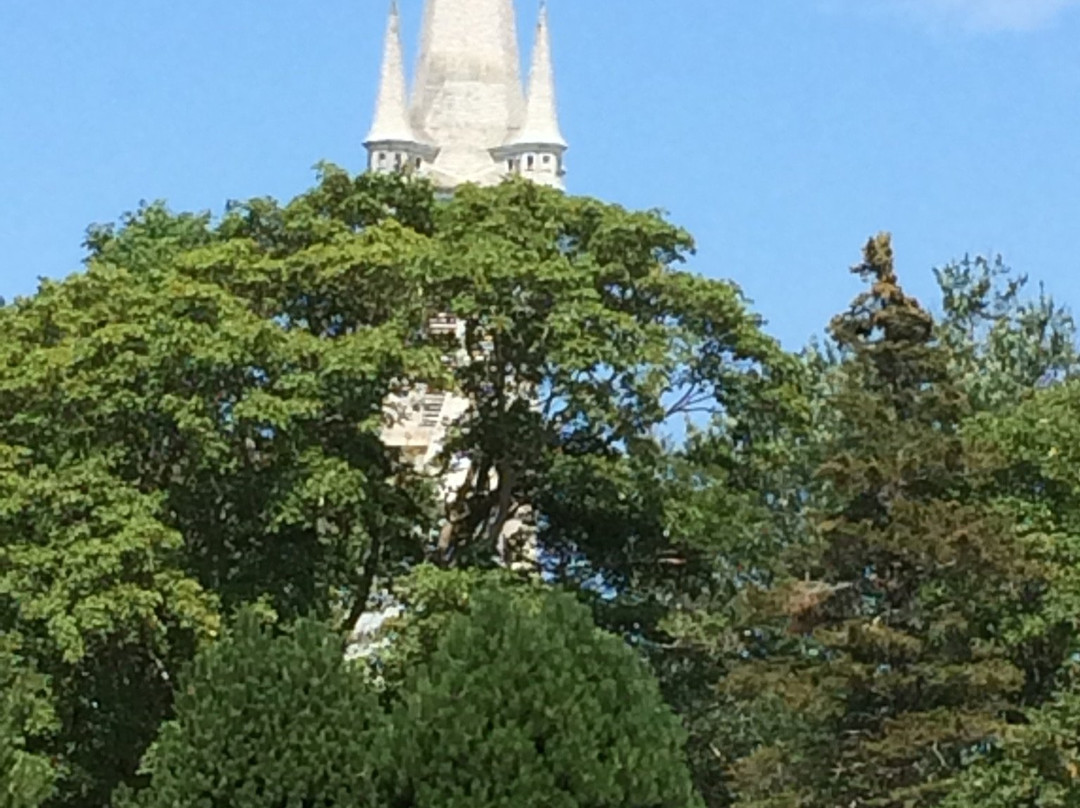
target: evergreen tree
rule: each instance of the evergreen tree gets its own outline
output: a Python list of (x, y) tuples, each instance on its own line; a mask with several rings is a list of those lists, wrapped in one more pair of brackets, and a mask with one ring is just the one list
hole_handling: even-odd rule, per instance
[(179, 683), (175, 703), (176, 719), (166, 724), (143, 764), (150, 779), (148, 787), (133, 796), (125, 789), (118, 802), (142, 808), (177, 808), (216, 805), (238, 808), (272, 808), (278, 806), (375, 806), (375, 773), (382, 763), (377, 740), (384, 724), (384, 712), (358, 672), (349, 668), (343, 659), (339, 634), (321, 624), (303, 620), (282, 634), (263, 625), (256, 610), (245, 610), (231, 636), (198, 655)]
[(1020, 601), (1040, 572), (1020, 551), (1009, 516), (980, 500), (980, 491), (993, 463), (964, 444), (959, 428), (969, 400), (950, 376), (950, 352), (936, 340), (933, 319), (898, 284), (889, 236), (872, 238), (856, 271), (870, 285), (832, 325), (832, 335), (847, 358), (831, 402), (842, 424), (830, 441), (817, 474), (823, 491), (815, 546), (789, 559), (790, 578), (772, 588), (747, 588), (736, 656), (744, 658), (724, 683), (732, 707), (739, 710), (728, 733), (740, 741), (727, 750), (741, 756), (732, 766), (732, 784), (739, 806), (918, 806), (934, 804), (975, 750), (997, 736), (1024, 692), (1024, 675), (1001, 628), (1002, 604)]
[(588, 610), (567, 594), (550, 594), (536, 599), (484, 586), (471, 597), (468, 612), (453, 615), (430, 658), (409, 673), (394, 711), (392, 749), (393, 771), (388, 806), (438, 806), (444, 808), (692, 808), (701, 804), (694, 791), (684, 754), (685, 732), (663, 700), (656, 682), (638, 656), (618, 638), (597, 629)]
[[(175, 720), (167, 724), (144, 762), (150, 785), (140, 792), (122, 794), (119, 803), (140, 808), (228, 805), (237, 808), (273, 808), (290, 805), (470, 808), (693, 808), (698, 805), (684, 757), (684, 734), (645, 665), (620, 639), (596, 629), (588, 610), (570, 596), (508, 588), (491, 577), (479, 579), (465, 609), (446, 604), (445, 620), (433, 617), (442, 634), (388, 697), (385, 712), (361, 670), (342, 659), (339, 637), (319, 624), (303, 621), (277, 636), (247, 610), (232, 635), (200, 655), (178, 685)], [(459, 590), (465, 579), (452, 571), (447, 590)]]

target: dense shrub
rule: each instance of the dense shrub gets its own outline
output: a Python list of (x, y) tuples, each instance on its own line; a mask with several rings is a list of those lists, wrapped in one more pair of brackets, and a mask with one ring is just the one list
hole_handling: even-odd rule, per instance
[(316, 623), (303, 622), (277, 635), (246, 612), (231, 636), (200, 655), (181, 682), (176, 697), (176, 719), (167, 725), (145, 762), (151, 781), (143, 792), (120, 799), (141, 808), (327, 806), (466, 808), (688, 808), (698, 805), (684, 756), (684, 733), (645, 666), (621, 640), (596, 628), (588, 611), (569, 596), (552, 594), (536, 599), (519, 599), (506, 590), (487, 589), (477, 594), (466, 611), (452, 617), (430, 656), (412, 669), (392, 699), (383, 707), (355, 664), (344, 661), (339, 637)]
[(133, 799), (122, 797), (120, 801), (148, 808), (177, 808), (184, 806), (229, 806), (233, 808), (261, 808), (270, 806), (371, 805), (374, 797), (374, 772), (379, 762), (375, 741), (382, 729), (384, 714), (357, 674), (343, 662), (340, 637), (317, 622), (302, 621), (281, 635), (260, 624), (255, 612), (244, 612), (231, 636), (199, 655), (179, 685), (176, 695), (176, 719), (165, 725), (146, 762), (151, 784)]

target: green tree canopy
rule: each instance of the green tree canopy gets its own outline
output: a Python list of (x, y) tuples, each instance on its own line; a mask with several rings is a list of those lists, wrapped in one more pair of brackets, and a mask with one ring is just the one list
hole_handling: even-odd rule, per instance
[[(1079, 392), (1074, 323), (1048, 295), (1022, 300), (1024, 280), (981, 258), (938, 270), (943, 315), (936, 321), (899, 286), (888, 238), (872, 239), (857, 271), (870, 286), (832, 325), (829, 345), (792, 358), (767, 336), (736, 286), (685, 272), (693, 240), (655, 212), (637, 212), (518, 181), (441, 196), (418, 178), (348, 173), (323, 165), (316, 187), (285, 204), (263, 198), (230, 205), (223, 216), (177, 214), (156, 203), (87, 234), (87, 270), (0, 309), (0, 769), (9, 805), (103, 805), (118, 784), (144, 785), (137, 766), (163, 722), (175, 717), (147, 762), (157, 784), (138, 799), (176, 800), (188, 769), (255, 779), (207, 786), (217, 800), (304, 799), (330, 782), (292, 745), (300, 779), (274, 775), (268, 758), (229, 759), (228, 724), (284, 709), (245, 690), (208, 682), (216, 666), (246, 665), (254, 680), (292, 675), (350, 699), (373, 723), (333, 737), (354, 753), (333, 763), (344, 773), (378, 735), (359, 770), (372, 799), (445, 804), (691, 805), (679, 730), (634, 656), (652, 661), (663, 699), (683, 718), (696, 788), (710, 804), (931, 806), (937, 799), (1060, 804), (1073, 800), (1073, 694), (1080, 592)], [(432, 471), (463, 470), (459, 484), (437, 497), (432, 474), (417, 472), (409, 450), (385, 445), (389, 406), (405, 390), (460, 394), (467, 403)], [(397, 596), (406, 613), (389, 622), (370, 677), (342, 661), (341, 636), (381, 594)], [(519, 520), (534, 529), (543, 577), (493, 569), (522, 557), (504, 529)], [(314, 712), (272, 719), (314, 738)], [(202, 728), (213, 727), (221, 769), (200, 752)], [(178, 675), (197, 656), (188, 681), (204, 683), (173, 700)], [(552, 583), (592, 606), (593, 622), (569, 598), (549, 594)], [(260, 629), (251, 610), (296, 630)], [(217, 636), (238, 612), (247, 615), (227, 642)], [(235, 697), (242, 718), (209, 713)]]
[(1028, 284), (1028, 276), (1015, 274), (1000, 258), (970, 257), (935, 270), (935, 276), (942, 294), (942, 315), (938, 324), (940, 339), (951, 348), (952, 373), (976, 410), (994, 410), (1006, 407), (1032, 395), (1038, 389), (1075, 378), (1080, 370), (1075, 321), (1069, 311), (1058, 303), (1040, 286), (1037, 297), (1025, 298), (1023, 294)]
[(1080, 702), (1075, 689), (1068, 687), (1036, 709), (1029, 710), (1022, 721), (1008, 729), (991, 749), (980, 750), (982, 754), (957, 780), (940, 804), (942, 808), (1069, 808), (1080, 803)]
[(1030, 392), (1018, 406), (980, 415), (965, 426), (966, 439), (998, 454), (1003, 462), (992, 489), (998, 504), (1014, 513), (1032, 555), (1040, 561), (1045, 573), (1036, 607), (1007, 612), (1002, 624), (1017, 646), (1017, 663), (1026, 673), (1025, 711), (1015, 716), (1015, 723), (972, 756), (973, 766), (958, 781), (943, 804), (951, 808), (979, 805), (1025, 808), (1037, 806), (1071, 806), (1080, 801), (1080, 767), (1076, 660), (1080, 651), (1080, 494), (1076, 481), (1078, 425), (1080, 421), (1080, 386), (1074, 381)]
[[(439, 198), (425, 182), (402, 177), (349, 174), (325, 165), (315, 188), (284, 204), (265, 198), (231, 205), (222, 217), (173, 213), (160, 204), (145, 206), (115, 225), (90, 229), (86, 270), (0, 310), (0, 632), (19, 631), (28, 657), (49, 679), (61, 730), (43, 751), (62, 763), (59, 803), (103, 800), (118, 782), (129, 781), (160, 720), (169, 717), (176, 672), (237, 608), (262, 602), (287, 621), (307, 614), (351, 625), (375, 592), (419, 563), (483, 567), (508, 558), (514, 547), (500, 541), (501, 527), (518, 515), (535, 522), (547, 561), (625, 581), (670, 551), (659, 522), (644, 519), (638, 532), (624, 529), (651, 499), (639, 496), (621, 525), (599, 518), (580, 520), (598, 491), (605, 509), (625, 488), (662, 477), (668, 459), (656, 430), (678, 415), (721, 415), (726, 446), (749, 445), (762, 415), (784, 410), (791, 397), (786, 359), (732, 284), (700, 278), (679, 268), (694, 248), (688, 235), (653, 212), (639, 213), (520, 182)], [(419, 386), (464, 394), (470, 407), (454, 429), (442, 464), (466, 464), (468, 480), (442, 504), (404, 456), (381, 441), (389, 395)], [(463, 345), (428, 326), (445, 313), (458, 318)]]
[(46, 679), (32, 669), (28, 669), (26, 659), (19, 653), (15, 635), (9, 634), (0, 638), (0, 808), (39, 808), (53, 793), (58, 773), (52, 760), (32, 750), (37, 740), (56, 730), (56, 722), (49, 698)]
[(118, 480), (101, 457), (52, 467), (32, 460), (32, 452), (0, 446), (0, 619), (4, 620), (1, 636), (18, 638), (20, 655), (35, 669), (48, 677), (48, 693), (60, 730), (34, 742), (32, 748), (58, 762), (63, 774), (58, 800), (106, 800), (112, 783), (133, 775), (139, 757), (168, 707), (174, 675), (199, 641), (213, 637), (218, 623), (215, 600), (183, 569), (181, 536), (161, 522), (158, 501)]

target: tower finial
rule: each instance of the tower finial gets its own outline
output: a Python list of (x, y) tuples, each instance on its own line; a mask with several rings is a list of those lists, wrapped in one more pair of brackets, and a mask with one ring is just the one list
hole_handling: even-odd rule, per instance
[(504, 174), (520, 174), (536, 182), (562, 189), (565, 172), (564, 156), (568, 146), (559, 127), (547, 8), (546, 3), (541, 2), (530, 73), (526, 107), (523, 125), (503, 147), (493, 151), (493, 155), (505, 166)]
[(541, 0), (539, 16), (530, 72), (524, 124), (510, 143), (517, 144), (537, 144), (566, 148), (567, 144), (561, 132), (558, 118), (547, 4), (545, 0)]
[(399, 13), (397, 0), (391, 0), (389, 19), (386, 32), (379, 90), (373, 122), (365, 143), (415, 142), (416, 138), (409, 120), (407, 94)]

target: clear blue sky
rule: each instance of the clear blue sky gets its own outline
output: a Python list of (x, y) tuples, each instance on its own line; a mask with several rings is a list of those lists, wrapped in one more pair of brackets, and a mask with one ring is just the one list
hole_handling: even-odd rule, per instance
[[(903, 274), (916, 294), (932, 295), (931, 267), (968, 252), (1002, 252), (1011, 264), (1039, 279), (1062, 301), (1080, 310), (1080, 259), (1074, 246), (1080, 221), (1080, 7), (1072, 0), (550, 0), (563, 123), (571, 144), (569, 190), (640, 208), (660, 207), (695, 234), (701, 247), (693, 268), (739, 282), (787, 346), (798, 347), (848, 301), (858, 286), (846, 271), (868, 235), (882, 228), (895, 232)], [(387, 0), (206, 0), (6, 2), (0, 12), (0, 296), (31, 293), (39, 275), (60, 277), (79, 269), (85, 226), (114, 219), (143, 200), (166, 199), (175, 208), (220, 211), (227, 199), (269, 194), (286, 200), (313, 183), (312, 164), (324, 158), (358, 171), (363, 165), (362, 139), (370, 120)], [(421, 0), (402, 0), (410, 54), (414, 54)], [(537, 3), (519, 2), (521, 38), (531, 39)]]

